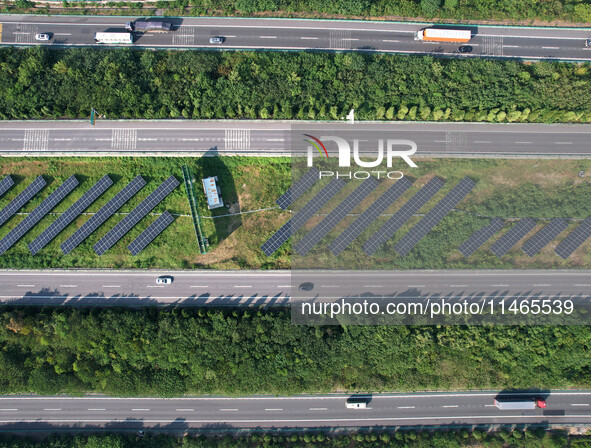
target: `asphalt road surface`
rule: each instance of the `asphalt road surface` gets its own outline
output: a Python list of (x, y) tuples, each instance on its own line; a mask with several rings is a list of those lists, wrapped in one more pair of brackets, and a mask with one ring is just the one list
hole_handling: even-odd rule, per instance
[[(94, 271), (74, 270), (20, 271), (2, 270), (0, 274), (0, 301), (7, 303), (36, 305), (53, 304), (121, 306), (164, 305), (176, 304), (185, 306), (204, 305), (216, 306), (287, 305), (290, 297), (303, 298), (318, 295), (328, 298), (365, 294), (371, 292), (402, 300), (420, 297), (471, 297), (502, 294), (507, 297), (517, 297), (547, 295), (554, 297), (570, 297), (589, 298), (591, 289), (591, 271), (565, 270), (561, 271), (511, 270), (488, 271), (484, 270), (394, 271), (221, 271), (208, 271), (204, 270), (171, 272), (157, 271)], [(171, 275), (175, 279), (171, 285), (156, 285), (156, 279), (161, 275)], [(313, 291), (305, 292), (298, 290), (302, 282), (313, 282)]]
[[(591, 61), (591, 49), (585, 47), (585, 40), (591, 37), (591, 29), (498, 27), (484, 26), (470, 26), (473, 37), (469, 44), (474, 49), (471, 53), (457, 54), (458, 43), (437, 43), (414, 41), (414, 34), (430, 24), (352, 21), (261, 19), (233, 18), (173, 18), (174, 28), (170, 33), (135, 33), (133, 47), (166, 48), (245, 49), (363, 51), (388, 52), (411, 54), (429, 54), (464, 57), (497, 57), (532, 59), (558, 59), (576, 61)], [(92, 17), (7, 15), (0, 19), (1, 31), (0, 44), (11, 45), (85, 46), (94, 44), (95, 33), (104, 31), (125, 32), (124, 24), (134, 17)], [(39, 42), (34, 39), (36, 33), (48, 33), (52, 36), (50, 42)], [(209, 44), (209, 38), (222, 35), (226, 40), (221, 44)]]
[[(86, 121), (0, 121), (0, 154), (36, 156), (53, 155), (193, 155), (200, 154), (291, 155), (291, 127), (296, 124), (300, 130), (304, 126), (308, 132), (323, 129), (391, 131), (398, 138), (416, 142), (418, 149), (414, 157), (428, 156), (491, 157), (588, 157), (591, 153), (591, 125), (500, 124), (422, 123), (319, 123), (275, 121), (198, 121), (180, 120), (158, 121), (108, 121), (99, 119), (93, 127)], [(366, 152), (375, 151), (369, 147)]]
[(107, 428), (112, 430), (153, 429), (180, 431), (193, 428), (207, 428), (213, 430), (229, 430), (237, 428), (333, 428), (337, 427), (462, 425), (481, 424), (527, 424), (550, 425), (591, 423), (591, 391), (539, 391), (517, 394), (521, 398), (539, 397), (547, 400), (547, 408), (516, 411), (497, 409), (493, 403), (497, 392), (382, 394), (369, 396), (368, 409), (346, 409), (344, 395), (275, 397), (261, 396), (234, 398), (208, 397), (173, 399), (84, 397), (62, 397), (8, 396), (0, 397), (0, 430), (29, 429), (41, 430), (76, 426), (76, 429)]

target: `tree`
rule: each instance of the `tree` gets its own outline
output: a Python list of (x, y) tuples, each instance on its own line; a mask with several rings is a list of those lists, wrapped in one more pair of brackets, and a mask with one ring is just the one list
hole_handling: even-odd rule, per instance
[(431, 16), (435, 15), (439, 9), (441, 5), (441, 0), (421, 0), (420, 5), (422, 10), (426, 15)]

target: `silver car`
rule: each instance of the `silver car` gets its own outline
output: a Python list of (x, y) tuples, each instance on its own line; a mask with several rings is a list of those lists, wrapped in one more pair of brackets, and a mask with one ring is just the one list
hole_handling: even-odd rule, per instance
[(225, 38), (221, 36), (217, 36), (215, 37), (211, 37), (209, 41), (211, 45), (212, 44), (220, 44), (224, 42), (225, 40)]

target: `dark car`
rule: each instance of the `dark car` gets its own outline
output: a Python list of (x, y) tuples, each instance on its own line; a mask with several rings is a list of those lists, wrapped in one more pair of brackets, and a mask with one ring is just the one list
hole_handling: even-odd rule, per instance
[(460, 53), (468, 53), (472, 52), (473, 48), (472, 46), (464, 45), (465, 46), (460, 46), (457, 51)]
[(299, 290), (302, 291), (307, 291), (305, 292), (312, 291), (314, 288), (314, 284), (311, 282), (306, 282), (299, 285)]

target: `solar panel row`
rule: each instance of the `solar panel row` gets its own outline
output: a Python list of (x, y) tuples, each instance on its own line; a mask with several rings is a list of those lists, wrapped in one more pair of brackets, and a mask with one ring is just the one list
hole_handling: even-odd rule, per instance
[(561, 241), (555, 249), (555, 253), (564, 259), (568, 258), (571, 254), (591, 236), (591, 217), (588, 217), (565, 238)]
[(377, 251), (381, 245), (391, 238), (394, 234), (443, 187), (444, 181), (438, 177), (434, 177), (424, 186), (409, 200), (377, 231), (367, 240), (363, 246), (363, 250), (367, 255), (371, 255)]
[(472, 179), (465, 177), (438, 203), (408, 232), (395, 244), (394, 248), (401, 256), (405, 255), (455, 207), (459, 202), (465, 198), (468, 194), (476, 185)]
[(152, 223), (135, 239), (127, 246), (132, 255), (136, 256), (146, 247), (163, 231), (174, 221), (173, 216), (167, 211), (166, 211)]
[(300, 255), (304, 256), (337, 225), (356, 207), (379, 185), (378, 181), (373, 177), (369, 177), (338, 205), (314, 228), (300, 241), (295, 245), (295, 249)]
[(104, 236), (92, 247), (99, 256), (103, 254), (116, 243), (144, 217), (152, 210), (167, 196), (177, 187), (181, 184), (174, 176), (170, 176), (145, 199)]
[(413, 185), (405, 176), (391, 186), (372, 204), (330, 244), (329, 248), (333, 255), (337, 256), (356, 239), (392, 204), (406, 191)]
[(283, 209), (285, 209), (291, 205), (319, 180), (319, 170), (313, 167), (303, 175), (281, 196), (277, 199), (276, 203)]
[(555, 218), (549, 223), (523, 244), (522, 249), (526, 254), (532, 257), (538, 253), (552, 240), (568, 227), (567, 221), (559, 218)]
[(490, 220), (490, 224), (473, 233), (464, 243), (462, 243), (458, 249), (465, 257), (468, 257), (477, 250), (496, 233), (501, 230), (504, 225), (504, 221), (499, 218), (494, 218)]
[(521, 220), (508, 231), (491, 246), (491, 251), (498, 257), (505, 255), (513, 246), (533, 229), (536, 225), (535, 221), (530, 218), (521, 219)]
[(30, 230), (48, 213), (74, 189), (78, 186), (79, 182), (73, 174), (54, 191), (13, 229), (3, 238), (0, 241), (0, 254), (2, 254), (11, 247)]
[(14, 199), (5, 207), (0, 212), (0, 226), (4, 224), (9, 219), (33, 197), (46, 185), (46, 182), (42, 176), (39, 176), (29, 185)]
[(74, 249), (85, 239), (89, 236), (113, 214), (118, 210), (142, 188), (147, 184), (140, 174), (139, 174), (94, 215), (86, 222), (60, 246), (62, 252), (66, 255)]
[(5, 193), (14, 185), (14, 181), (10, 175), (6, 175), (0, 182), (0, 198)]
[(285, 224), (261, 246), (261, 250), (268, 256), (272, 255), (283, 244), (304, 224), (344, 187), (345, 183), (342, 179), (333, 179), (305, 205)]
[(61, 215), (34, 240), (28, 246), (32, 255), (36, 254), (48, 244), (85, 210), (113, 184), (109, 176), (106, 175), (97, 182), (79, 199)]

